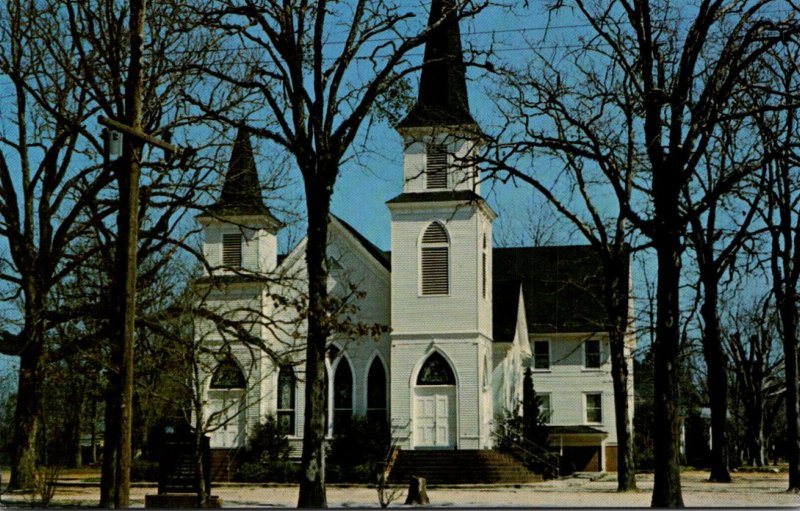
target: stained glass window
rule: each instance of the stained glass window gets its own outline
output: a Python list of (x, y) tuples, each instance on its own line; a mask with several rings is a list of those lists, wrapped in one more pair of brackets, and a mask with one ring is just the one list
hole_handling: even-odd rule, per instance
[(417, 385), (455, 385), (455, 380), (454, 375), (451, 367), (441, 354), (434, 352), (425, 362), (419, 373), (417, 380)]
[(243, 389), (246, 385), (246, 381), (241, 369), (237, 363), (230, 357), (219, 363), (211, 378), (210, 388), (215, 389)]
[(383, 365), (378, 358), (374, 358), (368, 374), (367, 399), (367, 414), (369, 419), (375, 421), (386, 421), (387, 417), (386, 374)]
[(337, 367), (334, 378), (333, 396), (334, 408), (334, 430), (347, 426), (350, 422), (353, 410), (353, 378), (351, 369), (347, 359), (342, 357)]
[(277, 413), (280, 429), (284, 434), (291, 435), (295, 435), (295, 395), (296, 381), (294, 372), (291, 366), (281, 366), (279, 370), (278, 381), (278, 394)]

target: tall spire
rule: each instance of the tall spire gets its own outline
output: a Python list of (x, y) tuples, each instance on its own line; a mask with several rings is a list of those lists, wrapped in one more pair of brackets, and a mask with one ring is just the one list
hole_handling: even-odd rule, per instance
[(261, 194), (261, 188), (255, 164), (252, 146), (248, 132), (240, 128), (232, 148), (231, 156), (228, 169), (219, 200), (207, 210), (211, 213), (222, 216), (265, 215), (274, 218), (262, 199)]
[(469, 111), (468, 97), (465, 72), (455, 0), (432, 0), (428, 27), (432, 26), (444, 18), (439, 26), (430, 31), (426, 45), (417, 101), (407, 116), (398, 124), (398, 128), (444, 126), (449, 125), (472, 125), (476, 124)]

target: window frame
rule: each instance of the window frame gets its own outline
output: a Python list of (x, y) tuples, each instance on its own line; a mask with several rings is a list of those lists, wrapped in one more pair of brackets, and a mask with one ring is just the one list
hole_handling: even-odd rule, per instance
[[(419, 239), (418, 262), (418, 296), (423, 297), (445, 297), (450, 295), (451, 289), (451, 241), (449, 233), (443, 222), (436, 220), (427, 224), (423, 230)], [(438, 260), (435, 262), (445, 265), (444, 275), (446, 290), (442, 292), (438, 290), (430, 291), (426, 291), (426, 250), (444, 251), (444, 262)], [(425, 241), (425, 237), (428, 232), (436, 224), (442, 231), (446, 239), (445, 241)], [(434, 285), (429, 283), (429, 287)]]
[[(365, 394), (366, 412), (368, 419), (381, 415), (382, 420), (388, 421), (389, 415), (389, 391), (387, 370), (379, 356), (374, 356), (372, 361), (368, 366), (366, 376), (367, 384), (365, 390)], [(370, 389), (373, 388), (373, 374), (372, 372), (374, 367), (379, 367), (382, 372), (383, 382), (383, 391), (382, 395), (383, 401), (383, 407), (370, 406), (375, 404), (371, 399)]]
[[(332, 431), (335, 435), (338, 427), (347, 427), (348, 424), (339, 424), (337, 427), (337, 417), (341, 418), (344, 412), (349, 411), (348, 419), (352, 419), (355, 412), (355, 375), (352, 366), (346, 356), (341, 356), (337, 364), (333, 369), (333, 384), (331, 385), (332, 393), (331, 405), (332, 411)], [(349, 407), (337, 407), (338, 386), (340, 381), (338, 377), (340, 369), (346, 370), (350, 377), (349, 402)], [(345, 368), (342, 364), (346, 364)]]
[[(584, 423), (587, 424), (594, 425), (603, 424), (603, 392), (583, 392), (583, 412)], [(589, 398), (596, 396), (599, 400), (599, 405), (596, 407), (589, 407)], [(597, 410), (599, 417), (599, 421), (592, 421), (589, 416), (590, 410)]]
[[(532, 371), (537, 372), (550, 372), (552, 365), (552, 347), (550, 339), (534, 339), (533, 344), (533, 358)], [(536, 343), (547, 343), (547, 368), (537, 368), (537, 356)]]
[[(602, 342), (598, 339), (589, 339), (582, 342), (582, 369), (590, 371), (597, 371), (601, 369), (603, 364), (602, 355), (603, 350), (602, 347)], [(596, 343), (597, 347), (597, 366), (587, 364), (588, 360), (589, 352), (587, 348), (590, 343)]]
[(546, 420), (542, 420), (542, 412), (541, 401), (540, 403), (539, 412), (539, 416), (542, 423), (548, 425), (552, 424), (553, 415), (552, 400), (552, 393), (546, 392), (548, 393), (537, 393), (537, 397), (542, 398), (546, 398), (548, 405), (547, 409), (548, 413)]
[[(278, 421), (278, 425), (284, 434), (291, 436), (296, 436), (297, 384), (297, 379), (292, 365), (281, 365), (278, 370), (276, 400), (276, 417)], [(281, 408), (282, 378), (286, 370), (291, 382), (291, 389), (290, 400), (291, 408)], [(284, 415), (290, 418), (288, 427), (284, 432), (283, 423), (281, 419)]]
[[(449, 188), (449, 168), (450, 164), (447, 144), (435, 143), (431, 142), (426, 145), (425, 180), (425, 190), (431, 191), (446, 190)], [(439, 158), (444, 158), (444, 163), (442, 169), (431, 169), (431, 162), (432, 156)], [(434, 187), (431, 183), (431, 177), (435, 175), (438, 179)], [(444, 181), (442, 185), (441, 181), (441, 177), (437, 174), (442, 174)], [(438, 166), (442, 162), (436, 162)]]

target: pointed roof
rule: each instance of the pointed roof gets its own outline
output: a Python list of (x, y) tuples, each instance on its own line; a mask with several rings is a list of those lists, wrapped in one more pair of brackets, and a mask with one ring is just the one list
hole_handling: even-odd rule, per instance
[(221, 216), (249, 216), (254, 215), (274, 217), (267, 206), (263, 202), (261, 195), (261, 188), (255, 164), (254, 156), (249, 134), (245, 129), (239, 129), (236, 139), (233, 144), (228, 170), (219, 200), (207, 209), (209, 213)]
[(446, 16), (439, 26), (429, 32), (426, 44), (417, 101), (407, 116), (398, 124), (398, 128), (443, 126), (450, 125), (476, 125), (469, 111), (465, 66), (463, 58), (460, 33), (454, 0), (432, 0), (428, 27), (440, 21), (446, 12)]

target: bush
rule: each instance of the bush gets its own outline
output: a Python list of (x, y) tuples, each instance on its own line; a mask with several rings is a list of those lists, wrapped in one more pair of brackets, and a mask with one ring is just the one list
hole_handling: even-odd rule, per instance
[(347, 428), (342, 428), (334, 434), (327, 460), (326, 479), (331, 482), (366, 483), (375, 483), (379, 472), (382, 468), (391, 444), (391, 436), (386, 421), (376, 421), (357, 416), (352, 418)]
[(135, 482), (146, 481), (151, 482), (159, 480), (159, 466), (158, 462), (151, 461), (139, 458), (132, 460), (130, 479)]
[(280, 429), (277, 421), (274, 416), (268, 416), (263, 423), (255, 424), (248, 438), (248, 443), (240, 458), (242, 462), (235, 474), (235, 480), (243, 482), (297, 482), (299, 473), (299, 466), (288, 459), (291, 447), (287, 437)]
[(298, 464), (288, 460), (278, 460), (276, 461), (268, 461), (244, 463), (240, 466), (236, 472), (235, 479), (241, 482), (251, 482), (255, 483), (268, 482), (277, 482), (281, 483), (290, 482), (297, 482), (300, 469)]

